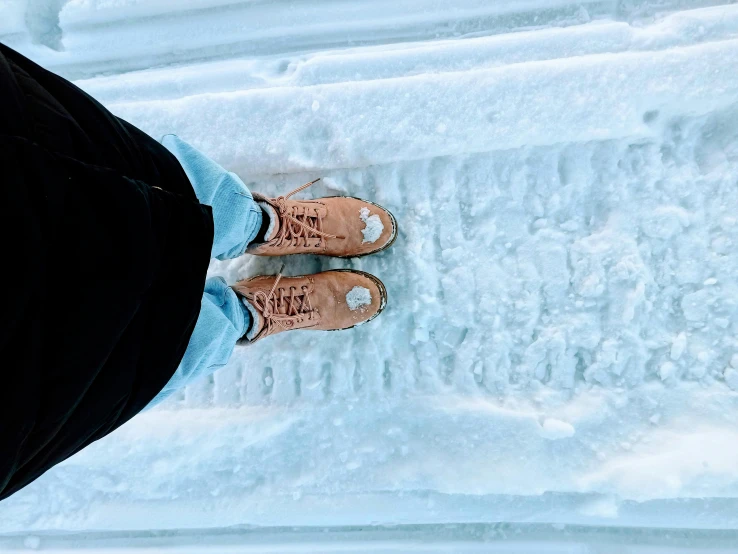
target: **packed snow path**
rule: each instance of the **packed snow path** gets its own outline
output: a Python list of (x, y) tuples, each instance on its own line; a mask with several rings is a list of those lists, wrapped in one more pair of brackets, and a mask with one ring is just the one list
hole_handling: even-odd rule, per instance
[(319, 176), (324, 179), (308, 193), (361, 195), (393, 210), (401, 226), (394, 248), (361, 260), (247, 258), (212, 265), (211, 272), (231, 281), (286, 266), (287, 276), (347, 266), (375, 273), (389, 288), (389, 308), (374, 322), (346, 333), (290, 332), (238, 350), (227, 367), (70, 460), (0, 506), (0, 532), (277, 525), (344, 525), (511, 521), (608, 525), (730, 528), (738, 521), (738, 6), (706, 1), (573, 2), (458, 0), (453, 2), (411, 1), (273, 3), (217, 0), (167, 0), (74, 0), (58, 11), (14, 0), (0, 4), (0, 40), (73, 80), (117, 113), (156, 137), (175, 132), (241, 176), (255, 190), (277, 196)]

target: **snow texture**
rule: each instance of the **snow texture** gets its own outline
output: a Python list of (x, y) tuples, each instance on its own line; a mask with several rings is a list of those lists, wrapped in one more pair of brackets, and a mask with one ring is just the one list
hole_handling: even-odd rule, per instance
[(364, 237), (362, 243), (372, 243), (379, 239), (384, 229), (382, 222), (379, 216), (375, 214), (370, 216), (370, 210), (364, 206), (360, 211), (360, 220), (365, 223), (365, 228), (361, 230)]
[[(550, 1), (428, 0), (331, 1), (169, 0), (71, 0), (54, 16), (17, 0), (0, 2), (0, 40), (74, 81), (119, 115), (156, 137), (174, 132), (241, 176), (252, 189), (272, 197), (322, 175), (311, 194), (358, 196), (384, 205), (398, 217), (399, 237), (391, 250), (352, 261), (295, 256), (287, 260), (287, 274), (306, 274), (333, 268), (355, 268), (378, 275), (388, 287), (389, 303), (381, 317), (345, 333), (297, 332), (277, 335), (236, 351), (230, 364), (81, 452), (0, 506), (0, 532), (34, 536), (43, 532), (223, 528), (236, 525), (291, 526), (437, 525), (495, 521), (532, 524), (727, 529), (738, 528), (738, 280), (738, 6), (715, 0)], [(280, 260), (248, 257), (210, 265), (210, 274), (236, 279), (278, 271)], [(38, 23), (26, 23), (26, 5)]]
[(346, 301), (350, 310), (354, 311), (372, 303), (372, 299), (371, 294), (369, 290), (363, 287), (355, 286), (349, 292), (346, 296)]

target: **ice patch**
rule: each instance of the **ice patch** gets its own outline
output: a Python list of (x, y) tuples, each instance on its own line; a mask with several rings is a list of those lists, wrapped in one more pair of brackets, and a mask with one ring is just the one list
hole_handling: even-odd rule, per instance
[(383, 223), (378, 215), (370, 215), (369, 208), (363, 207), (360, 211), (360, 218), (365, 223), (365, 227), (362, 231), (364, 236), (363, 243), (372, 243), (379, 239), (384, 229)]
[(351, 311), (355, 311), (363, 306), (370, 305), (372, 301), (371, 292), (367, 289), (356, 285), (346, 296), (346, 301)]

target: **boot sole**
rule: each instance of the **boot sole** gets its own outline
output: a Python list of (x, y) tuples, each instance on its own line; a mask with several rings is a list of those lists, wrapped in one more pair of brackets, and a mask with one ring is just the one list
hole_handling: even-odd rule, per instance
[[(344, 272), (358, 274), (370, 279), (376, 285), (380, 292), (380, 305), (378, 311), (371, 317), (365, 321), (349, 327), (337, 329), (318, 329), (318, 331), (327, 331), (329, 332), (347, 330), (363, 325), (371, 321), (381, 314), (386, 307), (388, 300), (388, 296), (386, 287), (380, 279), (369, 273), (360, 270), (348, 269), (333, 269), (322, 273), (333, 272)], [(249, 282), (253, 280), (265, 276), (263, 275), (259, 275), (243, 280), (243, 282)], [(307, 275), (300, 275), (296, 276), (290, 276), (290, 278), (300, 278), (307, 277)], [(308, 328), (303, 329), (297, 329), (300, 330), (312, 330)], [(235, 292), (240, 296), (237, 291)]]

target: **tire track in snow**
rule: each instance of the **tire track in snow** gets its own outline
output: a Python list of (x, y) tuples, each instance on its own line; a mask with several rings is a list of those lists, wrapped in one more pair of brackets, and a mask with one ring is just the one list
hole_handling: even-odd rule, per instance
[[(720, 159), (715, 166), (702, 166), (693, 154), (682, 153), (676, 166), (661, 157), (664, 149), (712, 149), (699, 155), (706, 160), (737, 140), (738, 112), (735, 108), (700, 118), (670, 123), (664, 142), (645, 141), (636, 146), (622, 141), (597, 142), (577, 147), (541, 147), (370, 167), (356, 180), (356, 170), (328, 172), (332, 189), (356, 194), (368, 182), (381, 182), (374, 199), (391, 207), (403, 221), (402, 235), (393, 251), (349, 264), (382, 276), (395, 300), (383, 318), (345, 338), (307, 333), (272, 338), (274, 344), (238, 350), (239, 363), (256, 368), (265, 363), (274, 368), (276, 379), (289, 380), (290, 367), (303, 367), (309, 376), (328, 361), (352, 373), (359, 367), (354, 355), (361, 359), (361, 372), (372, 371), (369, 390), (355, 389), (349, 377), (332, 381), (332, 394), (347, 398), (380, 393), (385, 363), (401, 367), (406, 378), (395, 384), (405, 393), (419, 393), (496, 394), (535, 389), (540, 382), (554, 390), (570, 390), (579, 386), (639, 387), (647, 380), (720, 382), (737, 343), (722, 330), (734, 324), (736, 314), (729, 306), (735, 290), (729, 271), (737, 256), (721, 247), (738, 238), (726, 208), (738, 200), (729, 183), (738, 158)], [(463, 212), (455, 184), (464, 180), (469, 196), (486, 200), (467, 238), (460, 230)], [(296, 274), (340, 266), (336, 261), (288, 259), (289, 269)], [(273, 260), (247, 259), (237, 264), (240, 276), (272, 271)], [(670, 358), (669, 347), (684, 332), (692, 338), (694, 350)], [(690, 265), (695, 237), (707, 245), (700, 267)], [(263, 181), (272, 195), (291, 187), (281, 179)], [(725, 135), (713, 146), (703, 145), (700, 136), (713, 137), (719, 121)], [(692, 213), (668, 208), (684, 202), (684, 194), (695, 204)], [(694, 294), (714, 307), (690, 312)], [(683, 234), (675, 233), (680, 216), (691, 221)], [(289, 351), (309, 353), (308, 357), (283, 357)], [(298, 400), (289, 395), (273, 400), (281, 404)], [(308, 176), (299, 175), (284, 178), (295, 184)], [(669, 364), (675, 372), (666, 376), (662, 365)], [(412, 184), (412, 195), (396, 197)], [(561, 165), (568, 166), (566, 180), (562, 181)], [(395, 337), (387, 351), (386, 337)], [(689, 127), (687, 138), (678, 134)]]

